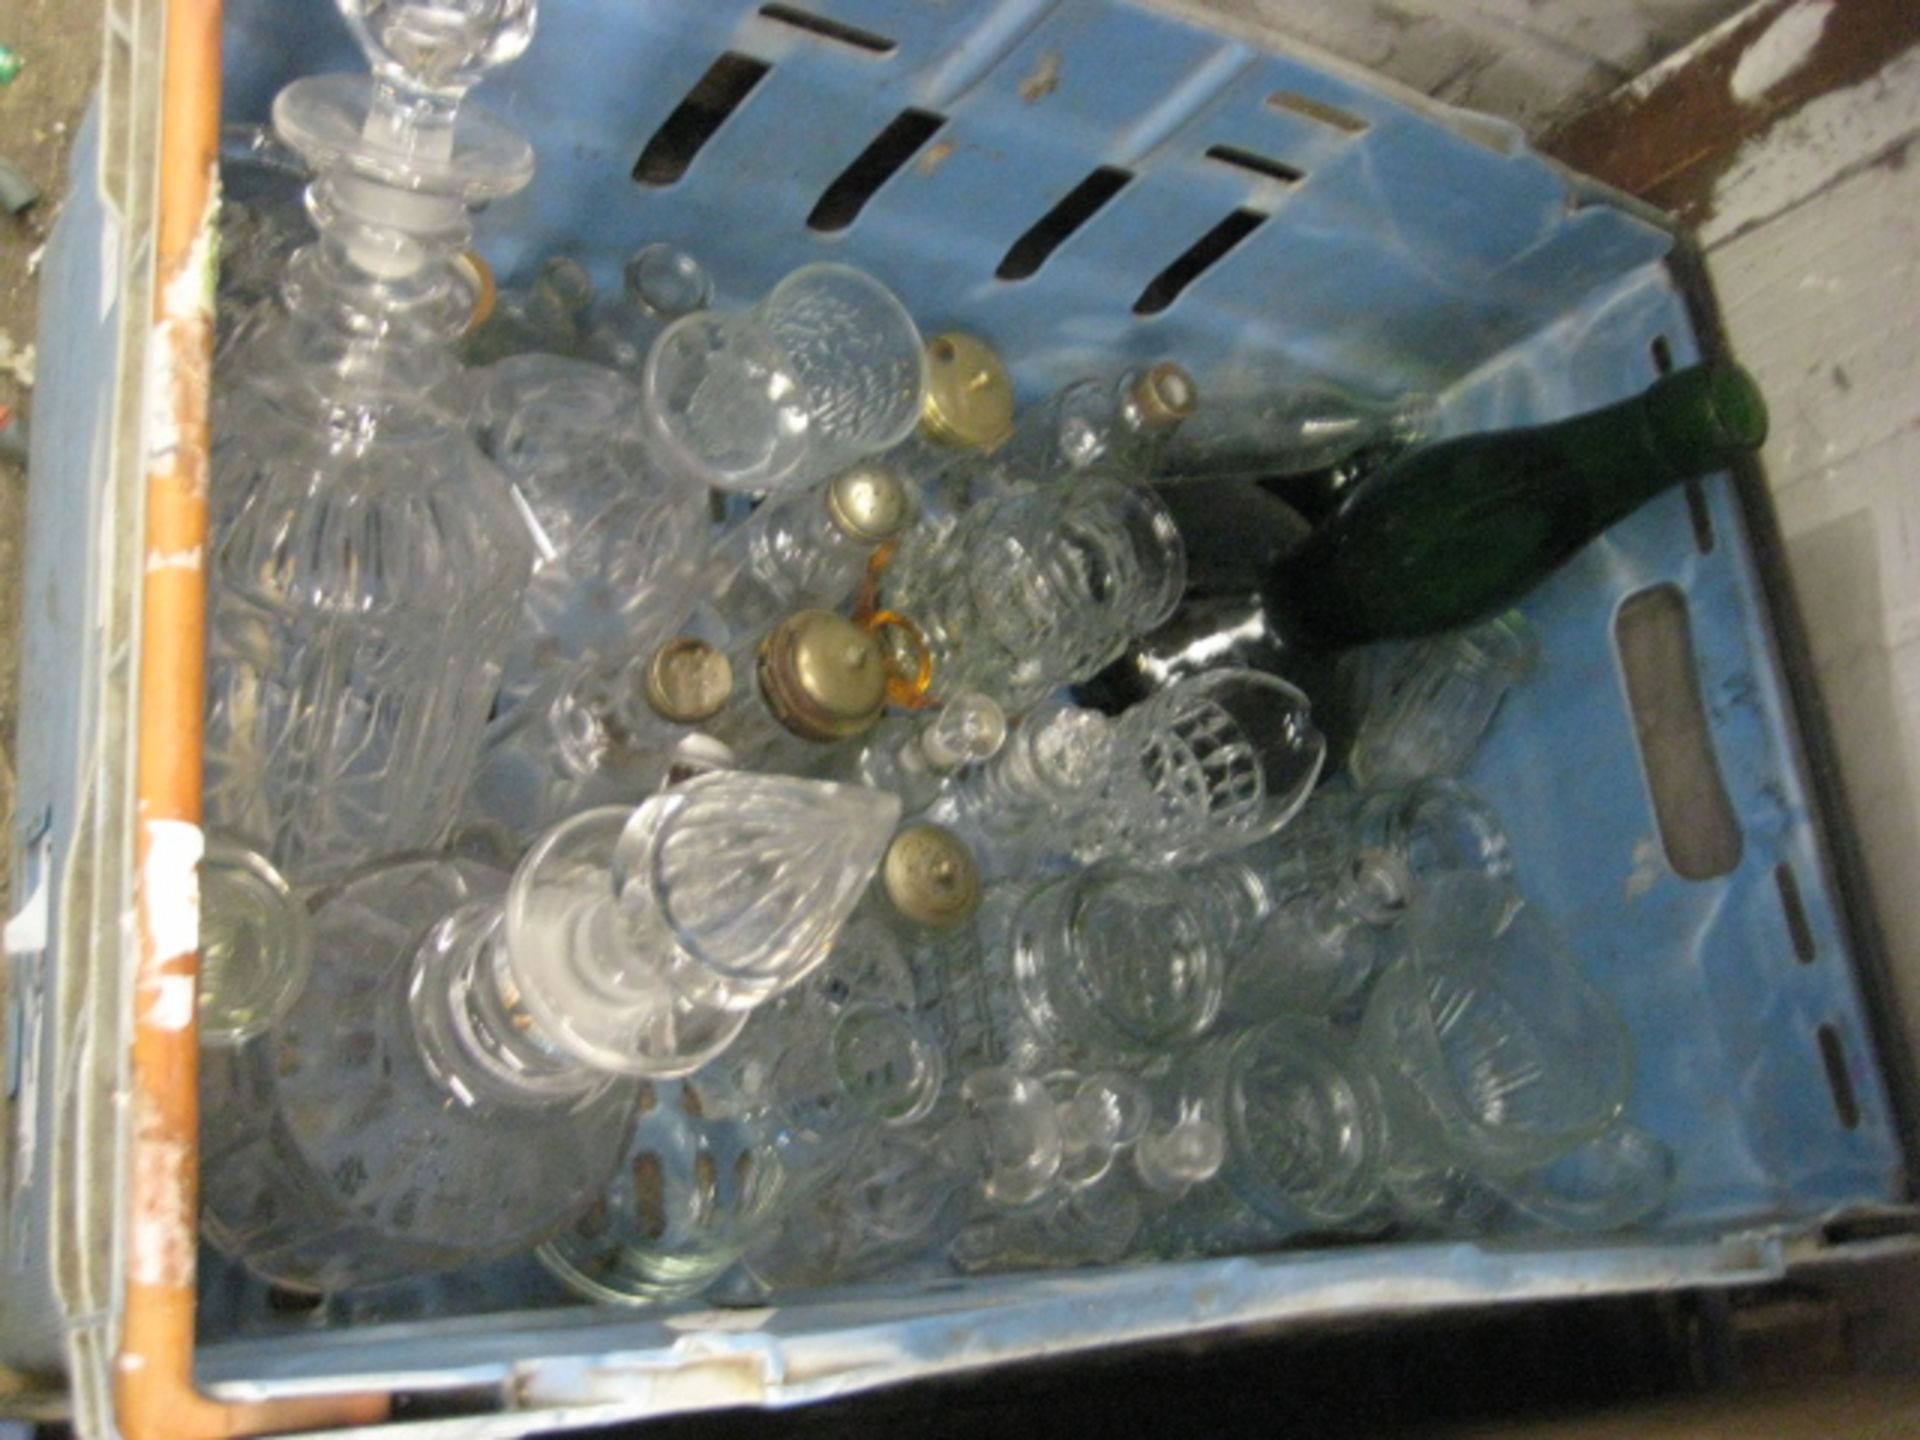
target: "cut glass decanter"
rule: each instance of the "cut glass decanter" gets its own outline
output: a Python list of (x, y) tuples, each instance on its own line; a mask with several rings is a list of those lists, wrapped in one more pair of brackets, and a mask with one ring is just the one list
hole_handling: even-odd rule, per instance
[(898, 811), (890, 796), (790, 778), (721, 773), (695, 779), (633, 810), (592, 810), (551, 831), (511, 875), (462, 859), (397, 860), (362, 871), (315, 899), (311, 924), (317, 965), (287, 1015), (247, 1046), (209, 1053), (205, 1196), (209, 1235), (270, 1280), (325, 1291), (526, 1249), (601, 1193), (621, 1155), (636, 1092), (621, 1076), (669, 1077), (693, 1071), (726, 1048), (756, 1004), (801, 980), (823, 961), (878, 862)]
[(448, 345), (471, 303), (448, 262), (468, 234), (467, 206), (521, 188), (532, 173), (526, 142), (460, 98), (486, 71), (519, 55), (532, 35), (533, 4), (340, 1), (376, 77), (314, 76), (294, 82), (275, 101), (276, 130), (316, 171), (308, 202), (320, 234), (291, 259), (282, 291), (286, 312), (249, 342), (239, 382), (215, 405), (205, 800), (210, 821), (249, 844), (296, 883), (336, 873), (367, 857), (431, 844), (446, 830), (475, 759), (533, 556), (505, 482), (465, 437), (459, 372)]

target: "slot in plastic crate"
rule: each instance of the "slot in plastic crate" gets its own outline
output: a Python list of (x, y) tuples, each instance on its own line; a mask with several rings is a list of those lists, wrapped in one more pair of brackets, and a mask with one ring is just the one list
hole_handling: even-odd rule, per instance
[[(481, 91), (534, 139), (541, 166), (532, 187), (479, 216), (476, 242), (510, 284), (555, 250), (582, 258), (605, 287), (637, 244), (668, 239), (701, 255), (727, 304), (751, 300), (797, 264), (834, 257), (868, 268), (899, 292), (927, 332), (964, 327), (1008, 356), (1023, 403), (1118, 359), (1178, 358), (1201, 376), (1249, 357), (1280, 357), (1367, 390), (1439, 390), (1455, 431), (1549, 420), (1631, 394), (1717, 343), (1683, 242), (1650, 214), (1535, 157), (1509, 128), (1114, 0), (810, 0), (804, 5), (571, 2), (546, 6), (532, 51)], [(1908, 1214), (1909, 1180), (1890, 1073), (1906, 1056), (1873, 1030), (1871, 929), (1855, 922), (1842, 821), (1818, 795), (1804, 746), (1820, 738), (1796, 700), (1762, 487), (1748, 474), (1666, 494), (1602, 538), (1527, 603), (1544, 657), (1468, 774), (1507, 819), (1525, 892), (1558, 921), (1632, 1028), (1638, 1066), (1630, 1116), (1672, 1144), (1680, 1166), (1672, 1203), (1651, 1230), (1590, 1241), (1370, 1245), (1146, 1267), (858, 1287), (753, 1311), (594, 1308), (570, 1301), (528, 1261), (419, 1282), (289, 1316), (234, 1267), (203, 1253), (196, 1379), (215, 1398), (243, 1401), (354, 1390), (479, 1392), (501, 1413), (461, 1422), (473, 1436), (743, 1403), (785, 1405), (956, 1369), (1252, 1322), (1743, 1282), (1776, 1276), (1838, 1216)], [(114, 1102), (130, 1022), (131, 753), (126, 728), (139, 462), (155, 445), (147, 229), (137, 139), (152, 110), (109, 93), (47, 263), (48, 322), (35, 444), (26, 662), (52, 693), (23, 717), (15, 895), (51, 919), (9, 931), (17, 1065), (5, 1255), (19, 1278), (0, 1307), (0, 1354), (69, 1368), (83, 1420), (104, 1420), (123, 1252), (147, 1241), (125, 1206), (128, 1111)], [(1719, 783), (1739, 835), (1723, 874), (1683, 879), (1664, 847), (1620, 663), (1619, 618), (1650, 595), (1685, 624)], [(330, 6), (231, 0), (225, 20), (226, 118), (256, 122), (295, 73), (363, 67)], [(115, 34), (152, 23), (133, 9)]]

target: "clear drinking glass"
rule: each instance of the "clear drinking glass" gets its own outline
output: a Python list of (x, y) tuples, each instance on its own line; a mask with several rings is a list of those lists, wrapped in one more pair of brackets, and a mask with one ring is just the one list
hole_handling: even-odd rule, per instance
[(1368, 683), (1365, 709), (1347, 763), (1356, 781), (1366, 789), (1388, 788), (1460, 771), (1472, 757), (1507, 692), (1529, 675), (1537, 662), (1538, 644), (1530, 626), (1516, 611), (1463, 630), (1412, 643), (1395, 651)]
[(702, 1074), (675, 1081), (643, 1082), (635, 1127), (602, 1194), (536, 1252), (541, 1263), (572, 1290), (594, 1301), (633, 1304), (660, 1303), (699, 1294), (776, 1225), (792, 1197), (792, 1188), (767, 1130), (755, 1121), (710, 1102)]
[(997, 755), (1007, 736), (1007, 719), (1001, 707), (987, 696), (962, 691), (936, 710), (917, 716), (897, 716), (884, 719), (855, 754), (837, 753), (833, 761), (833, 770), (899, 796), (905, 813), (916, 814), (930, 806), (955, 779)]
[(1677, 1164), (1672, 1150), (1654, 1134), (1622, 1120), (1535, 1171), (1516, 1176), (1493, 1176), (1488, 1182), (1524, 1220), (1558, 1230), (1585, 1233), (1619, 1230), (1642, 1222), (1660, 1211), (1671, 1193)]
[(923, 636), (932, 658), (935, 695), (972, 690), (990, 695), (1013, 714), (1029, 708), (1058, 686), (1090, 677), (1117, 655), (1131, 636), (1149, 630), (1173, 612), (1185, 582), (1184, 547), (1169, 515), (1150, 490), (1103, 475), (1087, 474), (1073, 484), (1014, 494), (969, 511), (946, 546), (914, 550), (910, 559), (896, 560), (882, 577), (881, 610), (908, 618)]
[(1223, 1180), (1244, 1203), (1274, 1222), (1293, 1227), (1323, 1227), (1353, 1223), (1381, 1202), (1387, 1133), (1378, 1092), (1347, 1041), (1331, 1025), (1305, 1017), (1283, 1017), (1210, 1043), (1194, 1065), (1217, 1107), (1228, 1135)]
[[(1212, 1024), (1221, 1003), (1224, 978), (1218, 941), (1198, 895), (1173, 874), (1106, 862), (1032, 886), (1013, 910), (1004, 943), (989, 925), (983, 948), (987, 1013), (1001, 1012), (999, 1046), (1025, 1068), (1039, 1068), (1042, 1060), (1094, 1068), (1133, 1066), (1198, 1039)], [(1017, 1010), (1009, 1011), (1003, 997), (1008, 991)]]
[(786, 1213), (779, 1229), (753, 1247), (743, 1259), (747, 1272), (763, 1289), (774, 1293), (863, 1280), (924, 1256), (956, 1233), (967, 1215), (973, 1178), (957, 1167), (930, 1127), (866, 1131), (838, 1170), (836, 1183), (807, 1191)]
[(1631, 1079), (1631, 1057), (1625, 1026), (1604, 996), (1583, 976), (1561, 940), (1533, 906), (1513, 912), (1509, 888), (1473, 875), (1455, 875), (1436, 880), (1407, 921), (1407, 953), (1388, 968), (1374, 988), (1361, 1028), (1360, 1048), (1387, 1101), (1398, 1149), (1451, 1161), (1476, 1174), (1512, 1174), (1541, 1166), (1601, 1134), (1621, 1114)]
[(286, 881), (264, 858), (231, 838), (210, 834), (199, 870), (200, 906), (199, 1042), (203, 1045), (236, 1045), (273, 1025), (295, 1001), (306, 984), (312, 961), (312, 929), (306, 908), (294, 896)]
[(845, 265), (816, 263), (789, 274), (753, 311), (733, 314), (703, 311), (682, 318), (663, 330), (646, 363), (642, 382), (650, 437), (662, 462), (703, 484), (729, 491), (765, 491), (824, 478), (905, 438), (918, 419), (927, 381), (919, 332), (899, 300), (875, 279)]
[(1188, 677), (1126, 712), (1116, 724), (1111, 768), (1101, 792), (1081, 820), (1076, 852), (1084, 858), (1124, 856), (1146, 862), (1189, 864), (1271, 835), (1293, 817), (1310, 794), (1325, 759), (1326, 742), (1312, 724), (1305, 695), (1284, 681), (1259, 671), (1223, 669)]

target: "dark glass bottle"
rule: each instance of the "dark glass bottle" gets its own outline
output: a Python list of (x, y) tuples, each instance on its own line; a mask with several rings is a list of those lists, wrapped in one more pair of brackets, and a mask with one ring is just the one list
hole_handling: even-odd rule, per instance
[(1339, 648), (1383, 639), (1421, 637), (1476, 622), (1517, 602), (1591, 540), (1659, 493), (1681, 481), (1722, 469), (1765, 439), (1766, 407), (1750, 376), (1734, 365), (1701, 365), (1670, 375), (1639, 396), (1591, 413), (1551, 424), (1442, 441), (1410, 452), (1363, 483), (1330, 519), (1268, 571), (1262, 590), (1269, 616), (1284, 616), (1289, 631), (1314, 647)]
[(1409, 452), (1355, 488), (1327, 522), (1312, 530), (1296, 511), (1248, 480), (1182, 481), (1160, 489), (1186, 544), (1190, 586), (1174, 616), (1074, 693), (1081, 702), (1115, 713), (1197, 670), (1241, 664), (1283, 675), (1309, 694), (1334, 762), (1343, 754), (1354, 713), (1342, 653), (1372, 640), (1427, 635), (1467, 625), (1508, 608), (1602, 531), (1665, 488), (1724, 466), (1765, 439), (1766, 409), (1751, 379), (1737, 367), (1707, 365), (1670, 375), (1639, 397), (1566, 421), (1445, 441)]

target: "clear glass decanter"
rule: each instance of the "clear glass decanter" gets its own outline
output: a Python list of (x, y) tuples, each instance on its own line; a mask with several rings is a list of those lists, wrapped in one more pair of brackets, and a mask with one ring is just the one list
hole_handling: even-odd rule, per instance
[(653, 343), (670, 323), (710, 306), (713, 286), (708, 272), (695, 256), (668, 243), (654, 243), (635, 251), (622, 266), (622, 293), (599, 306), (591, 318), (585, 344), (586, 357), (639, 381)]
[(223, 127), (220, 148), (221, 182), (218, 299), (216, 306), (214, 360), (217, 383), (228, 382), (231, 357), (243, 351), (256, 330), (279, 310), (279, 288), (293, 252), (313, 238), (313, 228), (301, 200), (312, 177), (303, 161), (265, 126), (237, 124)]
[(1014, 715), (1030, 708), (1056, 687), (1090, 677), (1117, 655), (1131, 636), (1152, 628), (1171, 613), (1185, 581), (1184, 551), (1177, 529), (1151, 490), (1091, 472), (1073, 484), (1013, 494), (971, 509), (942, 546), (905, 546), (880, 577), (880, 611), (908, 618), (919, 632), (932, 663), (931, 693), (937, 698), (968, 690), (988, 694)]
[(489, 70), (519, 55), (532, 36), (533, 4), (341, 0), (341, 6), (376, 75), (309, 76), (288, 86), (274, 102), (276, 130), (316, 171), (308, 202), (320, 233), (291, 259), (283, 289), (286, 313), (248, 345), (242, 382), (218, 401), (214, 415), (212, 578), (208, 648), (206, 808), (210, 822), (243, 839), (296, 883), (336, 874), (366, 857), (434, 844), (451, 820), (475, 759), (533, 556), (505, 481), (465, 437), (460, 373), (448, 345), (471, 303), (448, 263), (468, 234), (467, 206), (521, 188), (532, 173), (527, 143), (460, 97)]
[(1631, 1083), (1631, 1053), (1626, 1029), (1612, 1006), (1584, 975), (1554, 930), (1533, 906), (1513, 910), (1510, 886), (1462, 873), (1437, 879), (1407, 920), (1407, 950), (1379, 977), (1360, 1028), (1359, 1051), (1380, 1085), (1393, 1128), (1396, 1165), (1454, 1165), (1478, 1176), (1510, 1175), (1541, 1167), (1600, 1135), (1619, 1116)]
[(531, 354), (578, 356), (584, 351), (586, 336), (584, 325), (596, 292), (590, 276), (578, 262), (562, 255), (548, 258), (524, 290), (504, 289), (497, 291), (491, 309), (461, 342), (459, 355), (469, 366), (485, 366), (513, 356)]
[(464, 860), (424, 859), (394, 862), (359, 873), (315, 897), (310, 918), (316, 962), (306, 987), (280, 1021), (248, 1045), (202, 1052), (202, 1209), (206, 1237), (274, 1284), (325, 1292), (501, 1257), (533, 1245), (603, 1189), (623, 1142), (633, 1103), (633, 1084), (523, 1042), (502, 994), (458, 963), (475, 914), (496, 913), (509, 881), (505, 873)]
[(507, 478), (536, 556), (516, 633), (506, 659), (501, 708), (510, 708), (577, 659), (592, 656), (628, 656), (650, 650), (673, 634), (692, 611), (696, 582), (708, 560), (711, 524), (705, 492), (653, 462), (639, 424), (639, 395), (624, 378), (594, 363), (547, 354), (522, 354), (495, 363), (477, 376), (472, 432), (477, 445)]
[(880, 282), (847, 265), (813, 264), (791, 273), (751, 312), (695, 312), (666, 327), (652, 348), (641, 377), (649, 442), (660, 462), (706, 486), (729, 491), (767, 491), (821, 480), (904, 439), (919, 418), (927, 376), (921, 338), (905, 308)]
[(912, 502), (902, 478), (885, 464), (869, 461), (854, 465), (819, 487), (782, 491), (770, 497), (720, 541), (712, 563), (710, 593), (715, 612), (730, 634), (758, 634), (788, 612), (809, 608), (839, 609), (860, 589), (872, 552), (900, 532), (911, 519)]
[(1289, 683), (1257, 670), (1221, 669), (1190, 676), (1125, 712), (1114, 725), (1111, 759), (1104, 785), (1080, 817), (1075, 850), (1083, 859), (1117, 855), (1145, 862), (1188, 864), (1259, 841), (1283, 827), (1308, 799), (1326, 758), (1326, 742), (1311, 721), (1307, 698)]
[(1323, 893), (1339, 886), (1366, 852), (1389, 856), (1403, 866), (1415, 894), (1441, 876), (1461, 871), (1509, 884), (1513, 866), (1509, 841), (1499, 816), (1485, 799), (1456, 780), (1438, 778), (1364, 795), (1338, 779), (1320, 786), (1295, 819), (1273, 836), (1241, 852), (1191, 871), (1190, 880), (1219, 887), (1223, 911), (1250, 933), (1263, 918), (1304, 892)]
[(734, 689), (732, 666), (724, 653), (696, 637), (680, 636), (623, 664), (597, 660), (580, 661), (558, 684), (534, 695), (489, 728), (478, 771), (463, 810), (464, 827), (479, 825), (512, 841), (523, 841), (571, 814), (597, 806), (637, 805), (667, 781), (681, 740), (725, 710)]
[(1366, 789), (1384, 789), (1461, 771), (1472, 758), (1508, 691), (1528, 678), (1538, 661), (1538, 643), (1528, 622), (1516, 611), (1471, 627), (1400, 646), (1374, 669), (1365, 683), (1365, 708), (1346, 764), (1357, 783)]
[(732, 1043), (753, 1007), (803, 979), (825, 959), (878, 862), (898, 811), (888, 796), (785, 777), (722, 773), (694, 779), (634, 809), (592, 810), (552, 830), (511, 875), (462, 859), (399, 860), (363, 870), (313, 901), (314, 973), (285, 1018), (251, 1044), (214, 1055), (206, 1101), (208, 1233), (270, 1280), (327, 1290), (523, 1250), (582, 1209), (604, 1188), (621, 1155), (636, 1092), (619, 1076), (670, 1077), (697, 1070)]
[(993, 456), (989, 468), (1001, 487), (1046, 484), (1094, 470), (1119, 477), (1144, 478), (1153, 473), (1162, 450), (1199, 407), (1199, 391), (1191, 375), (1177, 363), (1165, 362), (1129, 369), (1116, 376), (1093, 377), (1074, 382), (1019, 417), (1008, 440)]

